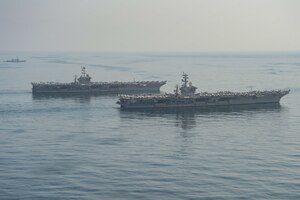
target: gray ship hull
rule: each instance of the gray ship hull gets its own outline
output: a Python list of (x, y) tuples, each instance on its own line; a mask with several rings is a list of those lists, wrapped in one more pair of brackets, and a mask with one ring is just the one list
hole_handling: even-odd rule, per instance
[(130, 83), (116, 84), (112, 83), (112, 84), (107, 83), (105, 84), (86, 84), (88, 85), (70, 84), (33, 84), (32, 91), (33, 95), (42, 94), (123, 94), (146, 93), (156, 93), (160, 92), (160, 87), (166, 83), (164, 82), (152, 82), (134, 83)]
[(159, 108), (157, 109), (166, 108), (180, 108), (197, 107), (202, 108), (224, 106), (246, 105), (267, 104), (279, 104), (281, 97), (286, 94), (273, 94), (275, 95), (255, 96), (234, 96), (230, 97), (226, 96), (213, 97), (215, 96), (207, 97), (173, 97), (153, 100), (153, 99), (141, 101), (129, 100), (123, 101), (119, 101), (120, 106), (121, 104), (121, 109), (152, 109)]

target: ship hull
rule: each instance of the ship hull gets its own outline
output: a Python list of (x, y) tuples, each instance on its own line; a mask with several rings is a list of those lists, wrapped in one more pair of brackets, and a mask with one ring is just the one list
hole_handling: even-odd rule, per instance
[(146, 93), (156, 93), (160, 92), (160, 87), (166, 83), (164, 82), (160, 82), (162, 83), (150, 84), (138, 84), (110, 85), (107, 84), (103, 85), (77, 85), (73, 84), (63, 85), (55, 85), (43, 84), (45, 85), (39, 84), (33, 84), (32, 91), (33, 95), (44, 94), (123, 94)]
[(177, 108), (186, 108), (197, 107), (202, 108), (224, 106), (246, 105), (265, 104), (279, 104), (280, 100), (282, 96), (272, 95), (270, 96), (254, 97), (242, 97), (244, 96), (236, 97), (221, 97), (217, 98), (215, 97), (191, 98), (182, 98), (176, 99), (170, 102), (160, 103), (153, 102), (149, 102), (145, 104), (135, 103), (121, 102), (121, 109), (150, 109)]
[(25, 60), (22, 60), (18, 61), (4, 61), (2, 62), (14, 63), (27, 62)]
[(103, 89), (74, 89), (70, 90), (64, 89), (59, 90), (55, 89), (51, 90), (32, 90), (32, 93), (35, 94), (111, 94), (125, 94), (144, 93), (156, 93), (160, 92), (160, 88), (125, 88), (123, 89), (111, 89), (107, 90)]

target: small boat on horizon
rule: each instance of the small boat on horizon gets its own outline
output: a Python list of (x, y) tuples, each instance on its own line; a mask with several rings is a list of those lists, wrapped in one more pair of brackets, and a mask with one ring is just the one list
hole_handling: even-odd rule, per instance
[(17, 63), (22, 62), (26, 62), (26, 60), (22, 60), (17, 57), (9, 60), (5, 60), (2, 62), (10, 62)]

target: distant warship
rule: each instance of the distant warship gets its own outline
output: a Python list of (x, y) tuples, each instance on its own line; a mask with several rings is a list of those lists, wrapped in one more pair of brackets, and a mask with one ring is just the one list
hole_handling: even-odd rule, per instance
[(176, 86), (173, 94), (153, 95), (146, 95), (123, 95), (119, 96), (119, 100), (117, 103), (121, 105), (121, 109), (156, 108), (173, 108), (196, 107), (200, 107), (205, 108), (213, 106), (222, 106), (241, 105), (264, 104), (277, 103), (277, 105), (282, 97), (290, 92), (290, 90), (282, 90), (260, 91), (238, 92), (222, 91), (214, 93), (210, 93), (206, 92), (196, 93), (197, 87), (193, 86), (191, 82), (188, 82), (188, 75), (183, 72), (182, 79), (183, 83), (181, 87)]
[(14, 58), (10, 60), (5, 60), (2, 62), (10, 62), (17, 63), (22, 62), (26, 62), (26, 60), (21, 60), (17, 57), (15, 58)]
[(123, 94), (134, 93), (156, 93), (160, 91), (160, 87), (166, 83), (166, 81), (144, 81), (122, 82), (117, 81), (113, 82), (91, 82), (91, 76), (88, 75), (85, 70), (86, 68), (82, 66), (82, 74), (78, 79), (76, 75), (75, 76), (74, 82), (67, 83), (49, 82), (32, 82), (32, 93), (35, 94), (100, 94), (105, 93), (103, 94), (110, 93)]

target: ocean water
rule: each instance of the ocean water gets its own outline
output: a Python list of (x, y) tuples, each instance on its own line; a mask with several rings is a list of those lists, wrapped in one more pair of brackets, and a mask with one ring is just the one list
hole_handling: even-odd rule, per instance
[[(165, 53), (38, 53), (11, 53), (0, 53), (0, 60), (11, 59), (17, 55), (22, 59), (27, 59), (26, 63), (10, 63), (0, 62), (0, 199), (174, 199), (300, 199), (300, 53), (243, 53), (237, 54)], [(116, 103), (117, 96), (100, 96), (38, 97), (32, 96), (30, 82), (47, 81), (71, 82), (76, 74), (80, 74), (80, 65), (86, 65), (87, 71), (94, 81), (168, 80), (167, 84), (160, 89), (164, 92), (171, 92), (176, 84), (180, 84), (182, 71), (188, 73), (192, 82), (201, 91), (217, 91), (221, 90), (244, 91), (259, 89), (291, 89), (291, 93), (281, 99), (281, 106), (262, 106), (207, 110), (147, 111), (121, 111)]]

